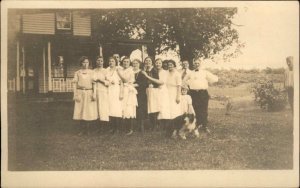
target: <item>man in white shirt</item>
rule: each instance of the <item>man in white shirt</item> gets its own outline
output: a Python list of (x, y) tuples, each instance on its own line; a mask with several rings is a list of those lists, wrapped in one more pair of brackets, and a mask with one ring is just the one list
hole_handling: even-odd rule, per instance
[(198, 57), (198, 59), (195, 59), (194, 64), (195, 70), (191, 71), (190, 74), (185, 77), (184, 82), (188, 84), (190, 89), (190, 93), (192, 100), (193, 107), (196, 115), (196, 124), (200, 130), (202, 130), (208, 133), (210, 133), (209, 129), (207, 127), (208, 107), (209, 95), (207, 90), (208, 88), (208, 83), (213, 83), (218, 81), (218, 77), (207, 71), (208, 70), (201, 69), (201, 61)]
[(288, 69), (286, 69), (284, 76), (284, 86), (286, 91), (288, 95), (288, 100), (292, 111), (293, 113), (293, 106), (294, 90), (294, 83), (293, 66), (293, 58), (294, 57), (290, 56), (286, 58), (286, 62), (288, 67)]

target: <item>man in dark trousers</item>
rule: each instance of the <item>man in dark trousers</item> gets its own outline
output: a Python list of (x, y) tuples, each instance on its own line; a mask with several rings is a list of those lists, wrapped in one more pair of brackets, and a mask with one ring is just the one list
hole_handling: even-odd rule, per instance
[(208, 83), (213, 83), (218, 81), (218, 77), (214, 75), (206, 70), (202, 69), (201, 65), (202, 61), (198, 58), (194, 60), (194, 70), (189, 73), (184, 80), (189, 86), (190, 88), (190, 93), (192, 100), (193, 107), (196, 115), (196, 124), (200, 130), (210, 133), (210, 132), (207, 126), (208, 108), (209, 95), (207, 90), (208, 88)]

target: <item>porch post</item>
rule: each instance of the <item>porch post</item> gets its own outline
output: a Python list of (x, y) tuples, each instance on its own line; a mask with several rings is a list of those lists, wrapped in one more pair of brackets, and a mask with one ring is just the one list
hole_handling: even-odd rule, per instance
[(16, 90), (19, 91), (20, 91), (20, 52), (19, 41), (17, 41), (17, 56), (16, 61), (17, 59), (16, 66), (17, 66), (16, 69)]
[(49, 87), (48, 91), (52, 91), (52, 85), (51, 70), (51, 44), (52, 43), (48, 42), (48, 87)]
[(147, 46), (143, 45), (142, 46), (141, 52), (142, 50), (141, 57), (142, 55), (141, 59), (142, 57), (142, 63), (144, 60), (145, 57), (146, 59), (145, 54), (146, 47)]
[(22, 83), (23, 81), (22, 88), (23, 94), (25, 94), (26, 87), (25, 83), (26, 85), (25, 81), (26, 77), (26, 69), (25, 54), (25, 49), (23, 45), (22, 50), (22, 56), (23, 66), (23, 70), (21, 71), (24, 71), (23, 76)]
[(45, 94), (46, 90), (46, 63), (45, 50), (45, 46), (43, 46), (43, 91)]
[(103, 45), (99, 44), (99, 56), (102, 56), (103, 58), (103, 51), (102, 46)]

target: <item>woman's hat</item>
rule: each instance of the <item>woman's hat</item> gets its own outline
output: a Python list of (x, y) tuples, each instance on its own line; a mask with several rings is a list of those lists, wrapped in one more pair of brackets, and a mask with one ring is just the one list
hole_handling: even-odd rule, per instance
[(183, 89), (189, 90), (189, 88), (187, 84), (184, 84), (180, 87)]

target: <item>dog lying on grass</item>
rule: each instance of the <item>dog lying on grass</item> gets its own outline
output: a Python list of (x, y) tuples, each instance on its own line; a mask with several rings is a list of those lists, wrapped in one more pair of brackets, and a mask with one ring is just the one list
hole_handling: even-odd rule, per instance
[(197, 128), (196, 126), (196, 122), (195, 115), (193, 114), (183, 114), (183, 115), (176, 117), (173, 121), (173, 129), (172, 138), (176, 139), (179, 135), (180, 138), (185, 140), (187, 135), (193, 135), (198, 138), (199, 136), (198, 126)]

